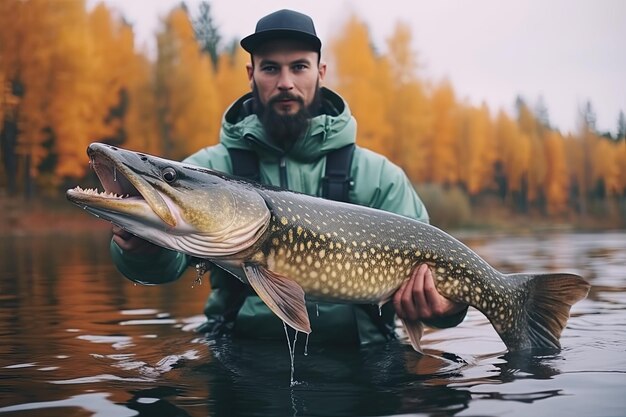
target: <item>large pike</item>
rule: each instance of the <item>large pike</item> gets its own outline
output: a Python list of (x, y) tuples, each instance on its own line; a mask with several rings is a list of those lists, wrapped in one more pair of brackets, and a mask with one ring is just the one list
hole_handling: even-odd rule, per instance
[[(284, 190), (262, 186), (213, 171), (107, 145), (95, 143), (88, 147), (90, 162), (106, 191), (84, 190), (78, 187), (67, 191), (67, 198), (91, 213), (118, 225), (133, 234), (163, 247), (211, 261), (251, 286), (272, 311), (295, 330), (311, 333), (305, 299), (333, 302), (381, 304), (387, 302), (407, 278), (416, 264), (427, 263), (432, 270), (437, 290), (451, 300), (472, 305), (488, 318), (509, 350), (518, 350), (540, 347), (558, 348), (560, 335), (568, 319), (571, 305), (587, 296), (590, 285), (578, 275), (565, 273), (543, 274), (503, 274), (492, 267), (468, 247), (440, 229), (412, 219), (375, 209), (327, 200)], [(412, 344), (418, 352), (422, 329), (421, 323), (404, 322)]]

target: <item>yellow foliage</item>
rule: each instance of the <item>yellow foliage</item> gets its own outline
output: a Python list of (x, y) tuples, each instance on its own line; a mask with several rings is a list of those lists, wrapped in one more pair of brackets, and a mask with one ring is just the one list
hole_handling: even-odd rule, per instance
[(523, 182), (528, 172), (530, 163), (530, 143), (528, 135), (523, 133), (518, 125), (503, 112), (499, 112), (496, 124), (496, 129), (498, 160), (500, 162), (506, 178), (509, 192), (517, 192), (521, 191)]
[(242, 48), (238, 48), (232, 53), (226, 52), (221, 54), (219, 58), (216, 77), (216, 81), (219, 91), (219, 109), (227, 109), (237, 98), (250, 91), (250, 86), (247, 79), (246, 70), (246, 65), (250, 60), (249, 55)]
[(430, 107), (433, 115), (431, 141), (431, 145), (432, 149), (431, 156), (427, 162), (429, 167), (427, 180), (433, 182), (448, 185), (456, 183), (459, 179), (459, 174), (457, 170), (458, 160), (455, 151), (455, 140), (458, 134), (459, 128), (459, 111), (452, 87), (448, 81), (444, 81), (434, 89), (430, 102)]
[(411, 36), (409, 26), (400, 23), (393, 34), (387, 41), (388, 53), (385, 57), (389, 67), (389, 78), (385, 80), (390, 86), (380, 90), (388, 96), (380, 103), (386, 106), (386, 119), (391, 130), (389, 138), (386, 142), (386, 154), (395, 162), (401, 165), (410, 177), (419, 182), (423, 182), (429, 179), (429, 163), (432, 150), (432, 141), (429, 140), (432, 128), (431, 110), (423, 83), (417, 76), (417, 57), (411, 48)]
[(159, 57), (157, 61), (157, 104), (163, 120), (161, 129), (164, 140), (164, 151), (167, 157), (181, 159), (203, 147), (216, 143), (219, 127), (221, 111), (217, 108), (219, 103), (213, 67), (209, 57), (201, 53), (194, 36), (192, 25), (185, 10), (177, 7), (164, 20), (164, 30), (158, 34), (159, 43)]
[(375, 55), (370, 42), (367, 26), (353, 14), (347, 21), (338, 37), (330, 42), (330, 49), (335, 60), (333, 68), (336, 78), (336, 88), (346, 99), (358, 123), (358, 136), (360, 145), (389, 156), (390, 151), (388, 143), (391, 133), (391, 128), (386, 117), (385, 106), (385, 98), (390, 99), (389, 88), (389, 73), (387, 63)]
[(606, 194), (610, 196), (615, 195), (620, 195), (624, 188), (624, 184), (620, 182), (619, 149), (623, 148), (623, 144), (618, 142), (609, 141), (603, 138), (596, 136), (594, 138), (594, 147), (592, 163), (592, 173), (593, 183), (598, 184), (603, 184)]
[(618, 188), (621, 191), (622, 195), (626, 195), (626, 138), (622, 139), (622, 140), (615, 144), (616, 150), (616, 161), (618, 169), (619, 169), (618, 180), (619, 185)]
[(544, 186), (546, 191), (547, 207), (548, 214), (560, 214), (567, 211), (569, 178), (566, 157), (564, 148), (565, 146), (563, 137), (557, 132), (551, 131), (546, 134), (545, 141), (545, 152), (547, 163), (547, 169), (545, 182)]
[(457, 137), (457, 158), (459, 169), (459, 179), (466, 187), (470, 195), (476, 195), (482, 190), (492, 188), (493, 168), (496, 159), (496, 155), (488, 107), (484, 105), (480, 108), (467, 108), (461, 113), (462, 119), (460, 133)]
[[(216, 68), (208, 55), (201, 52), (185, 7), (175, 7), (164, 19), (157, 35), (158, 55), (155, 62), (135, 49), (133, 29), (100, 3), (87, 13), (84, 0), (0, 0), (0, 121), (18, 123), (17, 156), (32, 161), (30, 176), (37, 177), (40, 168), (54, 183), (65, 177), (81, 177), (87, 169), (85, 147), (91, 141), (104, 141), (178, 160), (217, 141), (222, 114), (235, 99), (250, 90), (244, 67), (250, 56), (240, 48), (220, 54)], [(565, 137), (541, 122), (520, 99), (516, 120), (502, 111), (493, 120), (486, 105), (478, 107), (458, 101), (451, 83), (445, 81), (432, 85), (420, 75), (418, 55), (412, 48), (411, 27), (399, 22), (387, 40), (384, 51), (374, 49), (367, 24), (353, 14), (340, 26), (336, 36), (326, 41), (322, 59), (330, 60), (326, 82), (344, 96), (358, 122), (357, 144), (381, 153), (403, 167), (413, 182), (460, 186), (473, 196), (493, 189), (496, 175), (506, 195), (514, 194), (554, 215), (568, 211), (574, 197), (577, 209), (584, 213), (586, 201), (592, 195), (621, 196), (626, 190), (626, 142), (603, 138), (587, 124), (578, 134)]]

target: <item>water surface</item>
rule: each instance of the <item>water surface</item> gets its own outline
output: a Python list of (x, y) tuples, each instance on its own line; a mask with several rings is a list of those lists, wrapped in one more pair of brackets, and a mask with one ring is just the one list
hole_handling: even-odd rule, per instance
[(200, 313), (210, 287), (194, 285), (193, 271), (176, 283), (155, 287), (138, 286), (120, 276), (109, 259), (107, 232), (4, 236), (0, 240), (0, 416), (24, 416), (268, 416), (375, 416), (408, 414), (422, 416), (625, 416), (626, 408), (626, 233), (559, 233), (519, 236), (470, 234), (458, 236), (494, 266), (505, 272), (537, 272), (566, 271), (581, 274), (593, 284), (588, 298), (574, 306), (569, 324), (562, 335), (562, 351), (543, 351), (525, 355), (509, 355), (488, 321), (474, 309), (459, 327), (426, 333), (423, 346), (440, 358), (420, 357), (402, 342), (358, 349), (315, 345), (313, 333), (305, 357), (303, 336), (299, 337), (295, 355), (295, 385), (289, 384), (290, 360), (286, 341), (268, 342), (222, 339), (212, 340), (192, 331), (203, 319)]

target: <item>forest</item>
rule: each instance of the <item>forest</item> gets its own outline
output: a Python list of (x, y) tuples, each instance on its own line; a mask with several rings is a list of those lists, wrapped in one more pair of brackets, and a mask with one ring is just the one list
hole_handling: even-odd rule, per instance
[[(201, 148), (217, 143), (221, 119), (226, 108), (249, 88), (244, 69), (249, 57), (236, 41), (223, 39), (211, 14), (210, 2), (204, 2), (194, 11), (182, 4), (163, 16), (156, 37), (156, 50), (153, 57), (136, 44), (132, 26), (102, 3), (88, 10), (84, 0), (1, 0), (0, 5), (0, 125), (0, 199), (32, 199), (57, 197), (90, 175), (85, 151), (89, 142), (104, 142), (173, 159), (181, 159)], [(411, 27), (399, 21), (383, 45), (373, 45), (367, 23), (352, 13), (331, 39), (324, 40), (323, 59), (330, 66), (325, 84), (345, 97), (358, 123), (357, 144), (381, 153), (403, 168), (427, 203), (433, 217), (445, 221), (446, 212), (464, 222), (486, 207), (498, 207), (508, 214), (537, 216), (550, 221), (573, 222), (594, 217), (610, 228), (626, 226), (626, 120), (623, 111), (615, 116), (615, 131), (601, 132), (596, 129), (594, 107), (590, 101), (580, 111), (577, 131), (563, 133), (549, 121), (549, 111), (541, 100), (530, 104), (522, 97), (512, 97), (516, 114), (482, 105), (477, 107), (458, 97), (450, 81), (426, 79), (420, 72), (419, 52), (413, 50)]]

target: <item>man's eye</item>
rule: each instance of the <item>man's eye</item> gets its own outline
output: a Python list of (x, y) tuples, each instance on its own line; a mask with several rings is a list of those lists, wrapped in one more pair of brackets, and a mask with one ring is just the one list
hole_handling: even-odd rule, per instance
[(298, 64), (293, 67), (293, 69), (296, 71), (303, 71), (307, 69), (307, 66), (303, 64)]
[(260, 69), (264, 72), (271, 73), (272, 73), (277, 71), (277, 67), (273, 66), (265, 66)]

